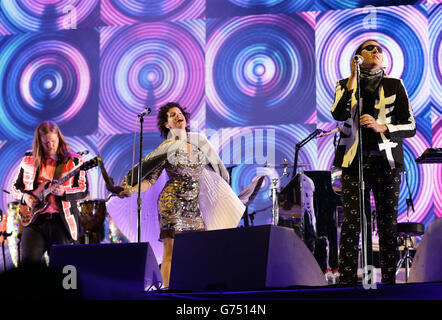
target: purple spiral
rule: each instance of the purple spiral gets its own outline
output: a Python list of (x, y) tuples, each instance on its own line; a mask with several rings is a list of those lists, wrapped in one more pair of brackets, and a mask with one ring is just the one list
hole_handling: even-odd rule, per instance
[[(438, 6), (431, 6), (429, 9), (429, 33), (430, 57), (433, 57), (430, 61), (431, 80), (432, 96), (435, 105), (442, 106), (442, 50), (441, 37), (442, 19), (440, 18), (442, 13), (442, 6), (440, 5)], [(440, 110), (439, 115), (442, 113)]]
[(146, 107), (153, 107), (153, 114), (145, 119), (145, 124), (146, 131), (157, 131), (155, 115), (156, 108), (170, 101), (177, 101), (194, 115), (198, 114), (204, 103), (205, 80), (204, 75), (204, 42), (205, 30), (203, 21), (189, 21), (176, 23), (155, 23), (135, 25), (130, 27), (104, 27), (101, 32), (101, 60), (100, 117), (100, 129), (107, 133), (130, 132), (137, 128), (135, 123), (136, 115)]
[(134, 0), (101, 0), (101, 19), (108, 25), (127, 25), (142, 22), (147, 22), (171, 20), (173, 21), (180, 20), (186, 20), (202, 18), (205, 12), (205, 0), (170, 0), (148, 1), (143, 2)]
[[(335, 146), (334, 144), (340, 133), (333, 133), (333, 134), (322, 136), (319, 135), (316, 140), (317, 140), (318, 149), (317, 151), (318, 157), (316, 170), (331, 170), (333, 167), (333, 163), (335, 152)], [(334, 130), (337, 126), (336, 123), (319, 123), (318, 128), (326, 132)]]
[[(84, 40), (74, 41), (67, 38), (73, 33), (69, 32), (49, 33), (43, 35), (38, 35), (30, 33), (18, 36), (11, 36), (0, 44), (0, 79), (3, 84), (3, 92), (0, 98), (1, 107), (0, 112), (0, 136), (16, 139), (31, 138), (36, 125), (42, 120), (51, 119), (61, 126), (76, 119), (80, 112), (84, 110), (86, 106), (92, 107), (96, 77), (92, 71), (96, 68), (94, 58), (98, 53), (89, 45), (93, 37), (86, 36)], [(82, 128), (76, 128), (76, 135), (90, 131), (87, 124), (94, 121), (89, 118), (90, 122), (82, 120)], [(93, 108), (89, 108), (87, 112), (92, 112)], [(88, 50), (83, 48), (88, 44)]]
[[(19, 144), (12, 142), (0, 141), (0, 170), (6, 174), (0, 176), (0, 184), (1, 188), (9, 192), (10, 188), (13, 183), (19, 168), (20, 162), (22, 158), (26, 152), (32, 150), (32, 141), (27, 142)], [(5, 192), (0, 192), (0, 208), (5, 212), (8, 207), (8, 203), (11, 202), (16, 201), (11, 195)]]
[(348, 77), (350, 73), (350, 62), (358, 45), (368, 39), (377, 39), (385, 49), (383, 54), (386, 73), (390, 76), (403, 79), (404, 84), (416, 115), (426, 108), (430, 95), (429, 88), (428, 33), (428, 23), (426, 15), (417, 7), (403, 7), (360, 9), (348, 11), (328, 11), (318, 15), (316, 35), (317, 68), (323, 72), (318, 73), (317, 89), (318, 117), (322, 121), (333, 121), (330, 111), (333, 101), (336, 83), (338, 79)]
[[(266, 177), (260, 190), (249, 210), (260, 210), (268, 207), (256, 220), (262, 224), (267, 223), (267, 219), (271, 218), (270, 211), (271, 200), (269, 195), (272, 187), (272, 179), (282, 176), (283, 168), (275, 168), (274, 165), (282, 165), (287, 158), (289, 177), (285, 176), (278, 180), (277, 189), (288, 183), (292, 177), (295, 148), (296, 144), (306, 138), (315, 128), (311, 125), (282, 125), (280, 126), (259, 126), (221, 129), (210, 133), (206, 133), (213, 146), (218, 150), (221, 159), (227, 167), (237, 165), (232, 172), (232, 188), (237, 194), (258, 176), (265, 175)], [(316, 166), (316, 143), (314, 139), (302, 147), (299, 153), (298, 172), (305, 170), (313, 170)], [(301, 165), (306, 163), (308, 166)]]
[[(433, 165), (423, 164), (417, 164), (414, 160), (421, 155), (430, 144), (428, 140), (421, 132), (417, 132), (413, 138), (406, 139), (404, 145), (404, 159), (406, 166), (408, 181), (411, 191), (415, 210), (413, 213), (410, 208), (410, 221), (425, 222), (432, 218), (432, 214), (433, 200), (433, 184), (434, 170)], [(406, 212), (407, 214), (406, 200), (408, 197), (408, 192), (405, 180), (403, 174), (399, 202), (398, 221), (404, 222), (407, 218)]]
[[(433, 166), (434, 174), (433, 173), (434, 180), (433, 184), (434, 188), (433, 192), (434, 196), (434, 210), (436, 217), (442, 217), (442, 164), (435, 164), (431, 166)], [(441, 148), (442, 146), (442, 119), (440, 116), (434, 123), (432, 127), (433, 129), (433, 137), (432, 146), (436, 148), (436, 147)]]
[(207, 2), (207, 17), (226, 17), (241, 16), (259, 14), (276, 14), (281, 13), (290, 14), (305, 11), (310, 11), (314, 5), (315, 0), (299, 0), (295, 1), (291, 0), (227, 0), (229, 1), (221, 0), (212, 0)]
[(89, 27), (97, 25), (98, 21), (99, 2), (87, 0), (52, 0), (46, 1), (24, 0), (15, 0), (13, 1), (1, 1), (0, 26), (0, 34), (7, 34), (19, 32), (46, 31), (51, 31)]
[[(208, 120), (218, 125), (229, 126), (252, 124), (293, 123), (302, 123), (308, 119), (314, 111), (314, 33), (308, 19), (303, 15), (286, 16), (270, 15), (258, 15), (224, 20), (208, 21), (206, 60), (207, 77), (206, 88), (207, 99), (211, 114), (208, 114)], [(302, 108), (304, 112), (295, 112)], [(266, 117), (261, 116), (266, 113)]]

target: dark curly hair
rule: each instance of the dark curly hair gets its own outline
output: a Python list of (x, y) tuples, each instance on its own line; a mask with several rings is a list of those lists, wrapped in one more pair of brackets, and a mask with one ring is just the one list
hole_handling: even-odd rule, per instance
[(190, 114), (178, 103), (174, 102), (168, 102), (168, 103), (160, 107), (158, 111), (157, 120), (157, 126), (159, 130), (162, 137), (167, 138), (168, 134), (170, 130), (168, 128), (164, 127), (168, 120), (168, 114), (167, 114), (170, 109), (176, 107), (180, 109), (184, 116), (186, 120), (186, 131), (189, 131), (189, 118)]

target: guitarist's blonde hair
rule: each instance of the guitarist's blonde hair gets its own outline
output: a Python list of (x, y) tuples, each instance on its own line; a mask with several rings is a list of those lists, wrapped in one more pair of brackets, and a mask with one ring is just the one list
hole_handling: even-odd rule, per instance
[(52, 121), (44, 121), (39, 124), (36, 129), (34, 133), (33, 147), (34, 167), (39, 168), (45, 156), (43, 146), (41, 142), (41, 137), (49, 133), (53, 133), (57, 134), (59, 141), (58, 148), (57, 152), (58, 160), (64, 162), (71, 157), (69, 148), (65, 139), (60, 129), (56, 123)]

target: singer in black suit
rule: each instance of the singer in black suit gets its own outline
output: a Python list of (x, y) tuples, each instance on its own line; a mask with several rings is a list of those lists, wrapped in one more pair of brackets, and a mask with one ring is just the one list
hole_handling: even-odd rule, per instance
[[(395, 273), (397, 257), (397, 235), (396, 230), (401, 173), (404, 169), (404, 161), (402, 139), (415, 136), (416, 126), (411, 106), (402, 80), (389, 77), (384, 73), (382, 47), (376, 40), (366, 40), (358, 47), (351, 63), (351, 74), (349, 78), (338, 80), (331, 112), (335, 120), (344, 122), (334, 160), (334, 165), (342, 168), (342, 186), (343, 222), (340, 238), (339, 271), (341, 284), (357, 284), (358, 252), (360, 228), (359, 198), (358, 147), (359, 140), (357, 120), (362, 127), (362, 140), (363, 170), (365, 186), (365, 213), (370, 212), (370, 191), (373, 192), (376, 208), (376, 217), (379, 236), (380, 260), (383, 283), (395, 283)], [(355, 119), (357, 102), (355, 94), (357, 85), (357, 72), (356, 63), (360, 64), (360, 88), (361, 106), (360, 119)]]

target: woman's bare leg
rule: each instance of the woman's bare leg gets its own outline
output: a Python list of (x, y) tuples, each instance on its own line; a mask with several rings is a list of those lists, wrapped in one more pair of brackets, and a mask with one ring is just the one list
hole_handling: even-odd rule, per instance
[(164, 251), (163, 252), (163, 258), (161, 266), (161, 272), (163, 280), (164, 286), (165, 287), (169, 287), (170, 276), (171, 268), (172, 256), (174, 240), (173, 238), (164, 238), (163, 240), (162, 238)]

